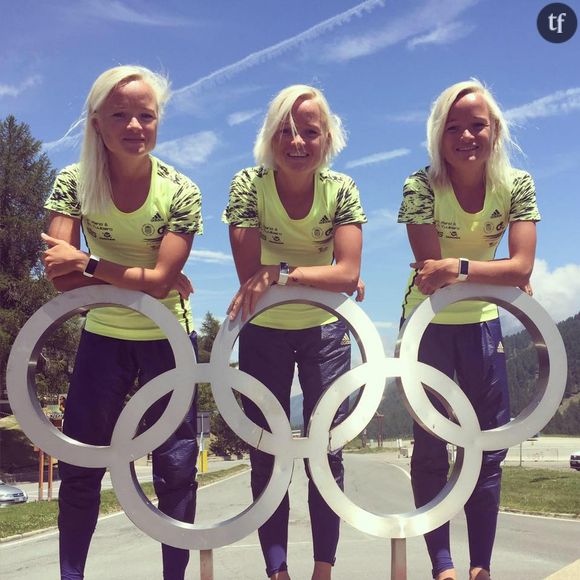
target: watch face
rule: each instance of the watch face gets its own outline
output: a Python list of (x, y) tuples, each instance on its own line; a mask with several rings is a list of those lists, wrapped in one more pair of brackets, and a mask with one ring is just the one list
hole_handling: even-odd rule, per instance
[(465, 259), (461, 259), (460, 262), (460, 275), (462, 276), (466, 276), (468, 275), (469, 265), (469, 261)]
[(84, 272), (84, 275), (89, 277), (93, 277), (94, 274), (96, 269), (99, 262), (99, 260), (92, 256), (91, 255), (88, 262)]

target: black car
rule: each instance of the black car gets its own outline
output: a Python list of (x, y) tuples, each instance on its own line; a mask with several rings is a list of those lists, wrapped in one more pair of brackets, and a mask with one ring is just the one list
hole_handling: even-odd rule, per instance
[(580, 451), (577, 452), (573, 453), (572, 453), (570, 457), (570, 467), (573, 469), (580, 470)]

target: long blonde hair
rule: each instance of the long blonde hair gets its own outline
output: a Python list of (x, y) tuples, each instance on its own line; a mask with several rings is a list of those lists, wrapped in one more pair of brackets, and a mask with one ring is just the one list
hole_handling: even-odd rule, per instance
[(288, 120), (294, 136), (296, 135), (296, 128), (292, 114), (292, 108), (298, 99), (303, 98), (311, 99), (319, 105), (324, 128), (328, 133), (328, 141), (325, 153), (320, 167), (327, 167), (332, 160), (346, 145), (346, 135), (340, 118), (331, 111), (328, 103), (322, 92), (318, 89), (307, 85), (298, 84), (287, 87), (279, 92), (270, 103), (264, 122), (258, 133), (254, 147), (254, 156), (257, 164), (269, 168), (275, 169), (274, 157), (272, 149), (272, 140), (280, 127)]
[(467, 94), (474, 93), (481, 94), (487, 104), (491, 119), (491, 140), (492, 146), (489, 159), (486, 164), (486, 185), (492, 190), (505, 187), (510, 188), (512, 168), (509, 154), (511, 148), (519, 149), (510, 136), (509, 128), (504, 116), (498, 104), (489, 90), (477, 79), (457, 83), (444, 90), (433, 103), (427, 125), (427, 142), (430, 159), (429, 177), (432, 184), (437, 187), (446, 188), (451, 186), (446, 163), (442, 153), (442, 141), (445, 125), (450, 108), (461, 97)]
[(106, 212), (112, 200), (112, 196), (109, 172), (107, 151), (102, 139), (93, 125), (93, 120), (96, 116), (100, 107), (112, 90), (119, 86), (134, 80), (141, 80), (150, 86), (156, 97), (158, 119), (162, 116), (165, 105), (170, 97), (170, 85), (167, 78), (144, 67), (131, 65), (124, 65), (109, 69), (101, 74), (95, 81), (87, 97), (84, 110), (85, 124), (83, 140), (81, 151), (78, 193), (82, 214)]

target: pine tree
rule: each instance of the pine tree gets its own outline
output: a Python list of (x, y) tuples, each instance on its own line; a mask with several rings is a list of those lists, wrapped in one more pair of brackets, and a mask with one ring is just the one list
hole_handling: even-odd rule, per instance
[[(13, 115), (0, 121), (0, 369), (1, 379), (0, 390), (5, 393), (6, 365), (12, 344), (17, 334), (27, 319), (56, 293), (51, 284), (42, 276), (41, 252), (43, 248), (40, 234), (46, 226), (46, 216), (43, 206), (55, 177), (55, 173), (46, 154), (42, 153), (42, 143), (32, 136), (28, 125), (17, 122)], [(74, 324), (63, 325), (48, 341), (46, 351), (51, 353), (38, 380), (40, 398), (45, 398), (52, 392), (54, 396), (66, 389), (69, 362), (76, 345), (76, 329)]]

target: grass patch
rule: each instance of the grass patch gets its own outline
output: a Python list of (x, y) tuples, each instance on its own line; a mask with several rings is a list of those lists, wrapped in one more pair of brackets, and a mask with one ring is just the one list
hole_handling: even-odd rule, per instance
[(357, 448), (358, 447), (345, 448), (342, 450), (346, 453), (363, 454), (391, 453), (399, 450), (395, 447), (370, 447), (363, 447)]
[(521, 510), (529, 513), (548, 514), (571, 514), (580, 518), (580, 472), (520, 467), (503, 467), (501, 502), (501, 507), (505, 509)]
[[(53, 527), (57, 526), (58, 506), (58, 500), (34, 502), (18, 505), (10, 506), (0, 509), (0, 539), (24, 533)], [(197, 475), (197, 480), (200, 487), (205, 486), (248, 469), (248, 465), (238, 465), (230, 468)], [(100, 516), (121, 511), (121, 507), (113, 490), (109, 489), (101, 492)], [(152, 500), (155, 496), (153, 483), (148, 482), (141, 484), (144, 493)]]

